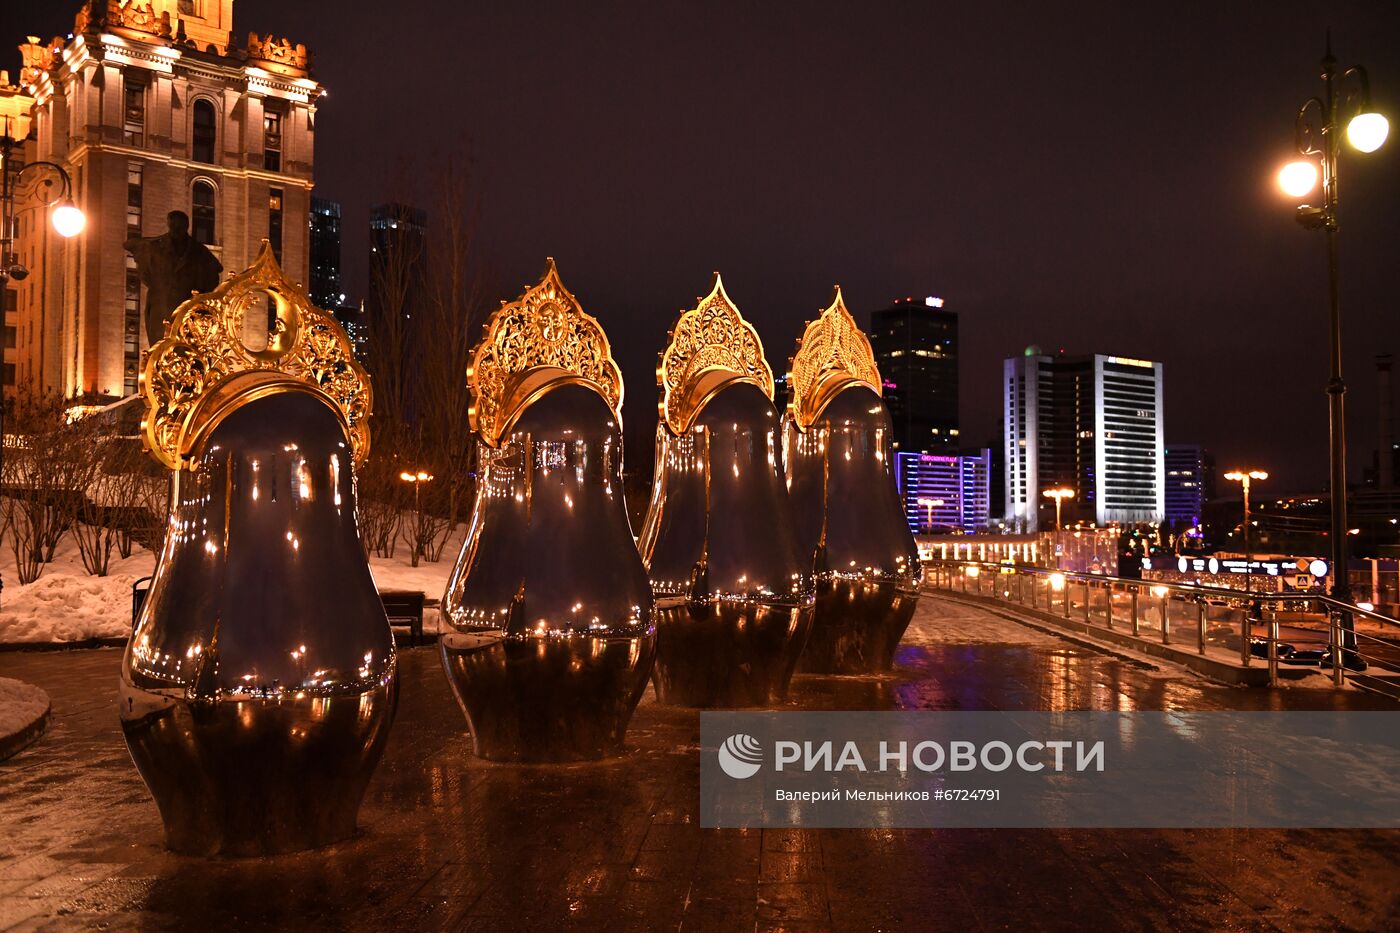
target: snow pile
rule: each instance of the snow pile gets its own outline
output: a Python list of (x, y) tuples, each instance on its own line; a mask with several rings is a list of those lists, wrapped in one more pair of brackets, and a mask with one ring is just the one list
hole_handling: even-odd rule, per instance
[[(0, 551), (0, 569), (5, 585), (0, 597), (0, 643), (75, 642), (95, 638), (124, 638), (131, 631), (132, 584), (139, 578), (153, 573), (155, 555), (137, 546), (129, 559), (121, 560), (114, 553), (107, 577), (92, 577), (84, 571), (75, 541), (69, 535), (60, 543), (53, 562), (46, 564), (39, 579), (27, 586), (20, 586), (8, 540)], [(380, 589), (421, 590), (430, 601), (440, 599), (461, 547), (466, 525), (460, 525), (450, 539), (437, 563), (422, 561), (417, 569), (410, 566), (409, 548), (400, 541), (393, 559), (373, 557), (370, 562), (375, 583)]]
[(51, 704), (48, 695), (40, 688), (17, 680), (0, 677), (0, 741), (28, 727), (45, 714)]
[(123, 560), (114, 552), (107, 577), (89, 576), (83, 567), (76, 543), (69, 535), (60, 542), (53, 562), (46, 564), (38, 580), (23, 587), (19, 583), (9, 542), (5, 540), (0, 565), (5, 585), (0, 597), (0, 643), (51, 642), (81, 641), (92, 638), (126, 637), (131, 629), (131, 589), (135, 580), (152, 572), (154, 556), (136, 545), (131, 557)]

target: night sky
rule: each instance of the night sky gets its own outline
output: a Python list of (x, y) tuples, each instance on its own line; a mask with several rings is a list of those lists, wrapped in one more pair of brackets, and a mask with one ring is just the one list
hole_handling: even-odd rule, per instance
[[(408, 155), (426, 200), (436, 154), (469, 147), (482, 203), (481, 235), (501, 298), (511, 298), (555, 256), (565, 282), (608, 330), (627, 379), (629, 428), (654, 421), (654, 361), (676, 312), (706, 290), (711, 269), (722, 270), (729, 293), (761, 332), (774, 370), (782, 372), (803, 321), (825, 304), (838, 281), (859, 321), (895, 296), (941, 295), (961, 316), (962, 439), (970, 445), (992, 441), (998, 426), (1000, 361), (1031, 343), (1072, 353), (1100, 351), (1164, 361), (1167, 442), (1209, 445), (1222, 468), (1243, 463), (1274, 472), (1273, 490), (1323, 485), (1326, 474), (1326, 273), (1323, 237), (1298, 228), (1272, 177), (1292, 152), (1294, 109), (1321, 86), (1315, 72), (1329, 24), (1339, 60), (1369, 67), (1375, 105), (1392, 119), (1392, 140), (1370, 157), (1348, 151), (1341, 166), (1343, 307), (1353, 477), (1371, 456), (1376, 434), (1375, 352), (1400, 351), (1400, 3), (1140, 4), (415, 3), (236, 0), (237, 34), (272, 31), (308, 45), (329, 95), (318, 109), (317, 194), (343, 202), (349, 291), (364, 294), (367, 206), (387, 197), (396, 166)], [(0, 36), (67, 33), (77, 0), (4, 0)], [(651, 453), (634, 441), (628, 458)]]

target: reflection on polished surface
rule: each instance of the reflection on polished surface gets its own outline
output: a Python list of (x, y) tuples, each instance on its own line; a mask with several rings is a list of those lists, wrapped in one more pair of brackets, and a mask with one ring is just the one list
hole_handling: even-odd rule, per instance
[(644, 690), (654, 660), (656, 632), (653, 599), (628, 521), (623, 497), (621, 430), (615, 406), (621, 402), (621, 384), (600, 329), (562, 286), (551, 262), (541, 283), (493, 315), (471, 369), (473, 427), (479, 431), (477, 496), (464, 545), (442, 600), (443, 617), (453, 630), (441, 637), (441, 660), (468, 721), (478, 756), (499, 761), (575, 761), (619, 755), (629, 718)]
[[(638, 752), (606, 762), (553, 767), (501, 767), (472, 758), (450, 692), (433, 648), (401, 652), (402, 699), (394, 728), (360, 814), (363, 832), (347, 843), (291, 857), (234, 861), (180, 858), (164, 850), (153, 806), (129, 764), (109, 708), (89, 701), (108, 687), (119, 663), (117, 651), (0, 652), (0, 675), (38, 684), (53, 697), (54, 724), (45, 738), (0, 768), (0, 826), (13, 827), (0, 858), (0, 918), (26, 928), (386, 930), (719, 930), (787, 927), (840, 930), (1069, 929), (1094, 916), (1103, 928), (1248, 930), (1287, 918), (1308, 929), (1392, 930), (1400, 865), (1400, 830), (706, 830), (699, 819), (698, 715), (643, 698), (627, 736)], [(1313, 677), (1321, 687), (1249, 690), (1224, 686), (1167, 666), (1156, 669), (1038, 632), (985, 609), (930, 595), (921, 601), (890, 673), (879, 677), (795, 677), (785, 709), (1076, 710), (1398, 710), (1396, 701)], [(1201, 794), (1224, 794), (1229, 784), (1202, 779)], [(1338, 866), (1358, 867), (1339, 887)]]
[(779, 465), (779, 421), (771, 401), (773, 382), (758, 337), (729, 300), (717, 275), (711, 293), (679, 318), (657, 373), (662, 387), (652, 499), (639, 543), (658, 602), (658, 655), (653, 681), (661, 702), (704, 707), (762, 706), (784, 697), (811, 627), (813, 600), (810, 558), (798, 549), (791, 508)]
[(397, 697), (396, 658), (391, 634), (357, 535), (351, 449), (343, 415), (332, 400), (313, 387), (287, 384), (268, 394), (245, 393), (246, 403), (227, 407), (190, 466), (175, 475), (169, 532), (153, 584), (123, 660), (120, 694), (120, 719), (133, 758), (159, 806), (171, 848), (188, 853), (239, 855), (268, 854), (324, 845), (353, 835), (360, 802), (389, 732)]
[(887, 670), (918, 600), (921, 567), (914, 538), (906, 522), (895, 484), (889, 450), (890, 419), (879, 393), (880, 382), (868, 341), (847, 312), (838, 288), (832, 305), (808, 326), (791, 365), (791, 397), (785, 422), (784, 457), (800, 547), (813, 555), (817, 590), (816, 616), (800, 670), (822, 673), (867, 673)]

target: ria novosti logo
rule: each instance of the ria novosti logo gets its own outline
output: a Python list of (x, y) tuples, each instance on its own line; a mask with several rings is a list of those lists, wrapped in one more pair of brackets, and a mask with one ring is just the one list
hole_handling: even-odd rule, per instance
[(759, 771), (763, 762), (762, 746), (756, 738), (744, 733), (736, 733), (725, 740), (718, 750), (718, 758), (721, 768), (727, 776), (736, 779), (747, 779)]

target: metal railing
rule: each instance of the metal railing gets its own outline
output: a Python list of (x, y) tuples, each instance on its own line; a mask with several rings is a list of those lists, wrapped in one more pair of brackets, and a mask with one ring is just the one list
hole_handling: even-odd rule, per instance
[(1242, 590), (1067, 571), (1019, 563), (934, 558), (924, 561), (925, 586), (972, 594), (1070, 618), (1087, 626), (1166, 645), (1176, 645), (1248, 668), (1259, 661), (1267, 665), (1270, 684), (1278, 684), (1280, 665), (1329, 669), (1335, 685), (1341, 686), (1349, 674), (1366, 671), (1373, 675), (1400, 674), (1400, 620), (1319, 594), (1246, 592)]

